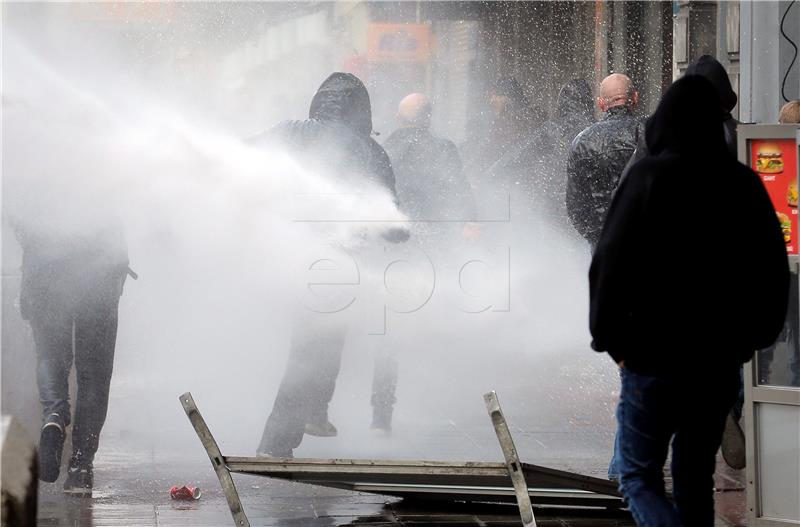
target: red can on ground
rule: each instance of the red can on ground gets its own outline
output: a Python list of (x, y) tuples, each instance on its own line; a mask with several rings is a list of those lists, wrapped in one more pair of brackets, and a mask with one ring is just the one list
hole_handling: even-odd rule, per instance
[(201, 494), (201, 490), (197, 487), (191, 486), (173, 486), (169, 492), (172, 499), (179, 500), (195, 500), (200, 499)]

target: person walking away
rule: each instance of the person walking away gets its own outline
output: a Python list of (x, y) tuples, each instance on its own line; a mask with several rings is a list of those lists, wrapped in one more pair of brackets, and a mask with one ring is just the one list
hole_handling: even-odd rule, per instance
[[(397, 115), (398, 127), (386, 140), (383, 145), (391, 161), (395, 176), (397, 193), (402, 212), (412, 221), (415, 244), (433, 259), (440, 256), (444, 248), (463, 232), (468, 236), (477, 228), (468, 221), (476, 216), (474, 200), (463, 172), (461, 160), (456, 146), (449, 140), (431, 134), (432, 105), (428, 97), (420, 93), (413, 93), (400, 100)], [(395, 338), (386, 334), (383, 348), (376, 358), (372, 395), (373, 417), (371, 428), (376, 431), (390, 432), (397, 380), (397, 365), (394, 348), (400, 345)]]
[[(41, 221), (27, 221), (15, 222), (15, 231), (23, 251), (20, 308), (23, 319), (27, 320), (32, 330), (37, 356), (37, 382), (43, 417), (39, 447), (39, 479), (51, 483), (59, 478), (64, 443), (68, 427), (72, 424), (72, 452), (63, 488), (66, 493), (91, 496), (93, 485), (93, 464), (107, 412), (118, 324), (118, 306), (125, 279), (129, 271), (127, 249), (121, 227), (108, 222), (105, 226), (72, 228), (51, 225)], [(69, 376), (74, 362), (76, 371), (77, 389), (73, 422), (70, 403)]]
[(566, 208), (570, 222), (576, 230), (589, 244), (593, 251), (598, 239), (604, 218), (613, 194), (624, 168), (634, 151), (638, 140), (639, 119), (632, 114), (638, 103), (638, 93), (627, 75), (617, 73), (608, 76), (601, 82), (597, 105), (604, 114), (600, 121), (588, 127), (574, 139), (568, 156), (567, 171)]
[[(588, 242), (592, 252), (597, 242), (604, 219), (623, 169), (636, 148), (640, 123), (633, 113), (638, 103), (638, 93), (629, 77), (618, 73), (607, 76), (601, 83), (596, 105), (605, 114), (601, 120), (585, 129), (573, 140), (567, 160), (566, 212), (572, 226)], [(616, 466), (618, 439), (615, 434), (614, 449), (608, 468), (608, 479), (618, 480), (619, 472)], [(625, 373), (620, 369), (620, 377)]]
[[(713, 85), (700, 76), (685, 76), (668, 89), (646, 129), (649, 155), (634, 165), (616, 193), (597, 244), (590, 271), (590, 327), (595, 351), (607, 352), (624, 371), (618, 411), (620, 487), (638, 526), (713, 526), (713, 476), (725, 420), (737, 396), (740, 366), (753, 356), (754, 350), (771, 345), (780, 331), (785, 317), (789, 276), (785, 246), (774, 209), (757, 174), (732, 158), (726, 150), (719, 97)], [(712, 238), (707, 228), (710, 204), (724, 202), (736, 208), (725, 229), (716, 229)], [(665, 495), (663, 468), (671, 443), (674, 504)], [(720, 254), (720, 247), (737, 247), (737, 258), (732, 260)]]
[(594, 123), (594, 107), (591, 88), (584, 79), (573, 79), (566, 83), (559, 92), (555, 115), (544, 123), (526, 140), (494, 164), (489, 171), (491, 179), (502, 183), (507, 188), (521, 188), (526, 196), (526, 205), (539, 211), (555, 225), (565, 227), (569, 224), (566, 214), (565, 202), (567, 175), (566, 166), (571, 145), (576, 136)]

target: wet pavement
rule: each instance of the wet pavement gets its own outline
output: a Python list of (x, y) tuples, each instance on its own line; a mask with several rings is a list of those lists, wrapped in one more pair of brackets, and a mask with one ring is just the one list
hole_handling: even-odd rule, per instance
[[(43, 527), (90, 526), (230, 526), (233, 522), (214, 472), (177, 399), (178, 392), (168, 383), (151, 383), (143, 387), (142, 382), (116, 378), (109, 417), (95, 465), (95, 491), (92, 498), (71, 498), (60, 493), (61, 483), (40, 485), (39, 525)], [(563, 357), (537, 358), (538, 368), (529, 368), (530, 357), (511, 358), (495, 371), (486, 367), (481, 383), (497, 388), (522, 461), (604, 478), (613, 436), (613, 410), (616, 393), (616, 371), (599, 355), (586, 354), (583, 361), (562, 361)], [(363, 373), (346, 362), (330, 415), (339, 428), (338, 438), (306, 438), (296, 453), (299, 457), (499, 461), (503, 458), (481, 398), (482, 387), (474, 387), (473, 404), (462, 404), (464, 386), (451, 389), (420, 371), (413, 373), (420, 384), (437, 388), (429, 391), (402, 389), (391, 436), (370, 435), (368, 404), (361, 399)], [(520, 525), (514, 505), (479, 506), (463, 504), (436, 505), (236, 474), (234, 478), (251, 525), (258, 526), (432, 525), (463, 526)], [(252, 455), (266, 413), (263, 408), (254, 409), (254, 401), (238, 400), (232, 405), (226, 393), (195, 389), (195, 399), (224, 455)], [(743, 525), (744, 497), (741, 473), (720, 468), (717, 499), (720, 525)], [(634, 526), (628, 514), (557, 510), (537, 510), (539, 526)], [(195, 485), (202, 489), (202, 498), (193, 502), (173, 501), (167, 492), (172, 485)], [(454, 375), (464, 377), (475, 364), (467, 361), (450, 367)], [(431, 376), (437, 371), (434, 356), (428, 364)], [(160, 412), (167, 412), (171, 419), (158, 418)]]

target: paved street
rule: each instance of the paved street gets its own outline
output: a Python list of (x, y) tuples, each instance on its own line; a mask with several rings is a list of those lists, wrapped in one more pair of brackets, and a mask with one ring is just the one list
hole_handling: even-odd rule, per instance
[[(167, 393), (170, 383), (151, 385), (144, 396), (135, 392), (136, 384), (120, 378), (115, 383), (109, 421), (96, 462), (96, 488), (93, 499), (67, 498), (60, 491), (60, 483), (41, 485), (39, 526), (225, 526), (233, 525), (222, 492), (205, 454), (180, 407), (176, 393)], [(523, 461), (604, 477), (612, 440), (612, 413), (616, 387), (615, 372), (600, 355), (585, 354), (583, 361), (569, 361), (572, 366), (558, 366), (558, 357), (509, 356), (507, 363), (490, 367), (485, 362), (481, 382), (496, 385)], [(463, 404), (455, 388), (452, 392), (415, 369), (416, 383), (442, 388), (429, 391), (426, 397), (408, 387), (401, 388), (394, 433), (389, 437), (369, 435), (369, 404), (356, 396), (365, 390), (355, 381), (363, 375), (357, 356), (345, 361), (339, 386), (331, 408), (331, 417), (341, 430), (338, 438), (307, 438), (295, 454), (307, 457), (409, 458), (500, 461), (501, 454), (477, 387), (471, 405)], [(250, 476), (234, 475), (246, 513), (254, 526), (405, 525), (519, 525), (513, 506), (469, 506), (456, 503), (446, 507), (402, 502), (392, 498), (315, 487)], [(242, 407), (224, 409), (217, 400), (227, 397), (203, 391), (194, 397), (225, 455), (251, 455), (267, 410), (242, 401)], [(634, 525), (628, 516), (602, 514), (588, 515), (565, 511), (540, 511), (537, 516), (539, 525)], [(204, 494), (195, 503), (170, 500), (168, 488), (185, 484), (200, 486)], [(454, 376), (464, 376), (479, 358), (448, 366)], [(729, 508), (741, 507), (741, 492), (723, 492)], [(258, 417), (235, 424), (230, 416), (249, 413)], [(426, 369), (433, 376), (439, 371), (434, 353)], [(161, 411), (168, 411), (173, 419), (167, 423), (156, 416)], [(730, 490), (737, 488), (736, 480), (724, 480)]]

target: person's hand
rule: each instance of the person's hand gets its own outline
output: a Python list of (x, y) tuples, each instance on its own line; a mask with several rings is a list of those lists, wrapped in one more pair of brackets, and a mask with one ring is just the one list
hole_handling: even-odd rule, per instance
[(619, 368), (623, 369), (625, 365), (625, 361), (623, 360), (618, 363)]
[(387, 241), (391, 243), (402, 243), (407, 241), (410, 236), (410, 232), (408, 228), (404, 227), (392, 227), (382, 232), (382, 237)]
[(482, 230), (481, 225), (477, 223), (471, 222), (466, 222), (462, 230), (462, 236), (464, 240), (469, 241), (476, 241), (481, 238)]

